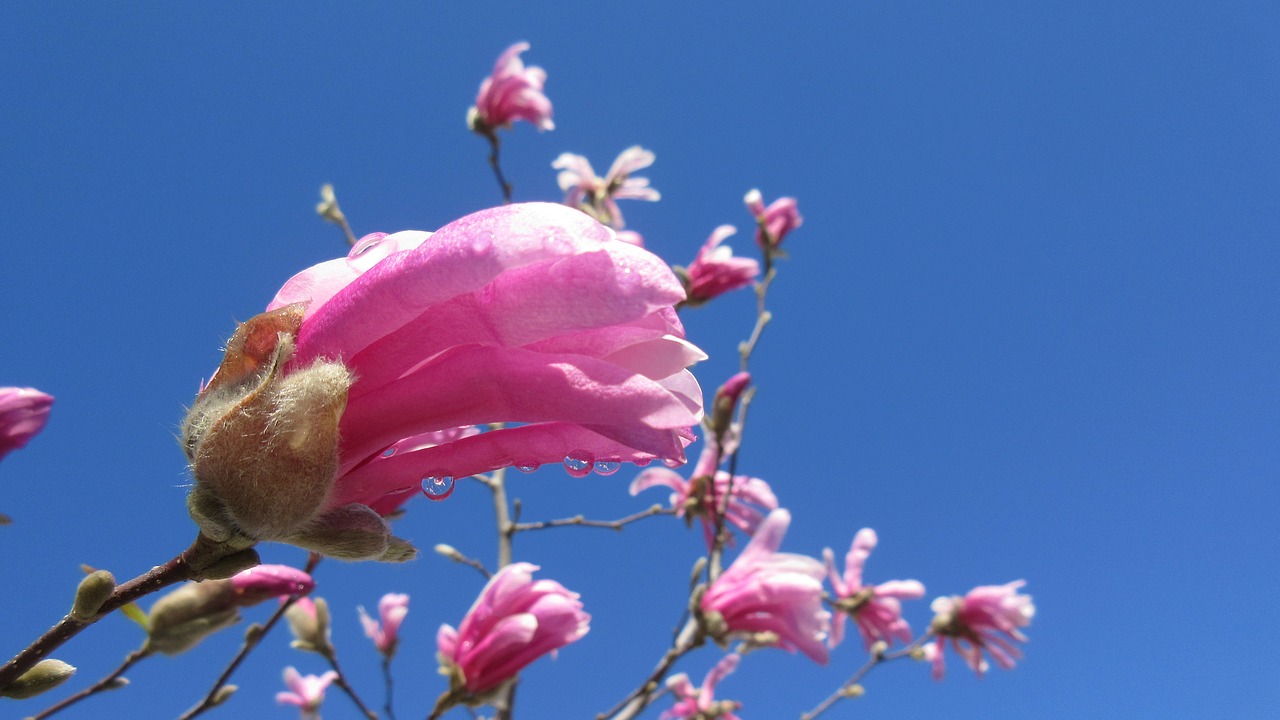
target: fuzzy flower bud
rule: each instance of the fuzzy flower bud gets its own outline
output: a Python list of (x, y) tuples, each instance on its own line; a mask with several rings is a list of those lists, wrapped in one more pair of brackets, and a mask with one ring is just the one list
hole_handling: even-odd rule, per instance
[(291, 646), (300, 650), (316, 652), (322, 655), (330, 654), (333, 650), (330, 638), (330, 618), (326, 601), (322, 598), (311, 599), (302, 597), (286, 610), (285, 618), (295, 639)]
[(78, 586), (70, 616), (74, 619), (81, 621), (88, 621), (95, 617), (102, 606), (110, 597), (116, 588), (114, 576), (109, 572), (102, 569), (89, 574)]
[(231, 584), (236, 597), (236, 604), (242, 607), (256, 604), (272, 598), (308, 594), (315, 586), (314, 581), (308, 573), (292, 567), (283, 565), (260, 565), (239, 573), (230, 579)]
[(68, 679), (76, 672), (76, 668), (62, 661), (54, 659), (46, 659), (37, 664), (8, 685), (0, 690), (0, 697), (7, 697), (15, 699), (27, 699), (51, 690), (57, 687)]
[(237, 622), (239, 618), (233, 589), (229, 580), (211, 580), (200, 582), (187, 582), (157, 600), (148, 614), (148, 637), (144, 648), (149, 652), (158, 652), (168, 655), (177, 655), (194, 647), (206, 637)]

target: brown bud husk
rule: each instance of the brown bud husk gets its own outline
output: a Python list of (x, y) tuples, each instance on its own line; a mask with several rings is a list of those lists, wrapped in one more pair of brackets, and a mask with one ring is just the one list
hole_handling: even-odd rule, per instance
[(158, 600), (149, 612), (149, 633), (144, 649), (149, 652), (158, 652), (168, 655), (176, 655), (191, 649), (206, 637), (239, 621), (234, 590), (229, 580), (210, 580), (186, 583)]
[(0, 696), (16, 699), (27, 699), (51, 690), (57, 687), (68, 679), (76, 672), (76, 668), (62, 661), (54, 659), (47, 659), (40, 662), (0, 691)]
[[(221, 541), (230, 538), (285, 541), (309, 529), (326, 505), (337, 471), (338, 425), (353, 377), (342, 363), (323, 361), (285, 373), (285, 365), (292, 356), (303, 313), (302, 305), (291, 305), (256, 316), (240, 326), (227, 345), (224, 360), (207, 386), (201, 391), (183, 423), (182, 440), (196, 482), (188, 504), (193, 518), (210, 538)], [(385, 538), (377, 552), (385, 551)]]

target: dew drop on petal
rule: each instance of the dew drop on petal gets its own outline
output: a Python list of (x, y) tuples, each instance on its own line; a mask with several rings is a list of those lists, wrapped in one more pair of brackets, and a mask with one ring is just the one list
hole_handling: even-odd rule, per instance
[(477, 255), (483, 256), (490, 254), (493, 248), (494, 234), (490, 232), (488, 233), (482, 233), (471, 239), (471, 250)]
[(666, 467), (671, 468), (676, 468), (680, 467), (686, 463), (676, 458), (665, 458), (662, 462)]
[(516, 469), (523, 473), (529, 474), (534, 472), (539, 469), (540, 465), (535, 462), (529, 462), (525, 463), (520, 463), (515, 465)]
[(572, 244), (567, 238), (554, 234), (550, 234), (543, 241), (543, 246), (546, 251), (553, 255), (567, 255), (573, 252)]
[(597, 460), (592, 467), (597, 474), (604, 476), (614, 475), (621, 468), (621, 461), (611, 460)]
[(431, 500), (444, 500), (452, 494), (455, 484), (453, 476), (447, 474), (441, 473), (424, 477), (421, 483), (423, 494)]
[(380, 233), (374, 233), (364, 237), (354, 245), (349, 253), (348, 258), (354, 258), (363, 255), (381, 243), (386, 234)]
[(633, 461), (633, 464), (638, 467), (646, 467), (652, 462), (653, 458), (643, 457)]
[(381, 455), (382, 458), (389, 458), (395, 455), (397, 451), (395, 447), (388, 447)]
[(590, 473), (593, 465), (593, 458), (591, 454), (582, 450), (575, 450), (565, 456), (563, 463), (566, 470), (572, 477), (583, 477)]

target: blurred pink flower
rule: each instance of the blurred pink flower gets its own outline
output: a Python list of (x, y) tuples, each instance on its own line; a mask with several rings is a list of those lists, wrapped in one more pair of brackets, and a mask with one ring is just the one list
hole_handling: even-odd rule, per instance
[(923, 584), (915, 580), (895, 580), (864, 587), (862, 576), (864, 564), (877, 543), (876, 533), (871, 528), (864, 528), (857, 533), (846, 557), (843, 577), (836, 572), (833, 553), (829, 548), (824, 550), (824, 560), (836, 598), (835, 605), (838, 611), (834, 621), (830, 643), (833, 648), (842, 641), (846, 616), (852, 616), (867, 649), (876, 641), (892, 643), (895, 638), (905, 644), (912, 641), (911, 631), (907, 622), (902, 618), (900, 600), (921, 598), (925, 591)]
[(47, 422), (54, 399), (49, 395), (32, 388), (2, 387), (0, 391), (0, 459), (12, 451), (23, 447), (44, 428)]
[(332, 682), (338, 678), (337, 672), (331, 670), (319, 676), (313, 675), (302, 676), (293, 666), (285, 667), (283, 675), (284, 681), (289, 690), (277, 694), (276, 699), (278, 703), (297, 706), (300, 710), (303, 718), (318, 718), (318, 711), (325, 698), (325, 692)]
[(238, 573), (229, 580), (238, 606), (250, 606), (272, 598), (308, 594), (314, 589), (315, 583), (311, 576), (303, 571), (286, 565), (260, 565)]
[(373, 620), (362, 607), (357, 607), (366, 636), (372, 640), (380, 653), (388, 658), (394, 655), (398, 642), (398, 631), (408, 611), (409, 595), (403, 594), (388, 593), (380, 599), (378, 608), (380, 620)]
[(532, 580), (532, 574), (539, 566), (520, 562), (506, 566), (491, 578), (457, 629), (447, 624), (441, 626), (437, 636), (437, 643), (443, 671), (473, 694), (482, 694), (496, 688), (538, 658), (579, 639), (588, 632), (590, 616), (583, 611), (579, 596), (552, 580)]
[(1004, 585), (975, 587), (964, 596), (938, 597), (931, 605), (935, 615), (930, 628), (938, 636), (934, 643), (926, 647), (926, 656), (932, 663), (934, 679), (942, 679), (945, 670), (944, 649), (948, 637), (957, 654), (980, 676), (987, 670), (988, 664), (983, 655), (984, 649), (1003, 669), (1012, 669), (1022, 652), (1010, 641), (1027, 642), (1028, 638), (1018, 629), (1029, 626), (1035, 610), (1031, 597), (1018, 592), (1026, 583), (1022, 579)]
[[(513, 465), (525, 470), (562, 461), (571, 474), (613, 473), (622, 461), (645, 463), (657, 457), (680, 463), (702, 414), (700, 389), (686, 367), (706, 356), (683, 339), (684, 331), (672, 308), (684, 292), (666, 264), (647, 250), (614, 240), (612, 232), (579, 212), (552, 203), (511, 204), (475, 213), (431, 233), (414, 231), (366, 236), (343, 258), (326, 262), (300, 273), (285, 284), (268, 309), (306, 302), (289, 371), (305, 368), (321, 358), (340, 359), (355, 376), (341, 417), (338, 476), (326, 507), (358, 503), (388, 514), (418, 490), (422, 478), (460, 478)], [(480, 433), (476, 426), (499, 422), (519, 425)]]
[(739, 654), (730, 654), (721, 659), (706, 676), (701, 688), (694, 688), (687, 674), (680, 673), (669, 678), (666, 684), (669, 691), (676, 697), (677, 701), (672, 707), (661, 714), (659, 720), (740, 720), (734, 713), (741, 705), (735, 701), (715, 701), (714, 690), (719, 683), (736, 669), (739, 661)]
[(722, 225), (715, 229), (684, 274), (687, 278), (686, 287), (689, 305), (698, 305), (725, 293), (751, 285), (759, 274), (759, 263), (754, 259), (734, 256), (731, 247), (720, 243), (738, 231), (732, 225)]
[(515, 120), (525, 120), (541, 130), (551, 130), (555, 128), (552, 119), (552, 104), (542, 91), (547, 75), (541, 67), (525, 67), (519, 56), (531, 46), (526, 42), (520, 42), (509, 47), (496, 61), (492, 74), (482, 82), (474, 105), (468, 113), (468, 125), (474, 130), (482, 134), (491, 135), (496, 128), (509, 128)]
[[(829, 652), (824, 642), (830, 628), (830, 614), (822, 608), (824, 567), (817, 559), (801, 555), (777, 552), (791, 520), (788, 510), (779, 509), (771, 512), (759, 526), (751, 540), (738, 557), (710, 586), (699, 603), (713, 634), (722, 636), (734, 633), (771, 633), (776, 636), (777, 645), (790, 651), (799, 650), (817, 663), (826, 664)], [(722, 619), (723, 633), (715, 627)]]
[(780, 246), (787, 234), (801, 226), (803, 219), (798, 211), (796, 198), (787, 197), (780, 198), (765, 208), (760, 191), (753, 189), (746, 194), (744, 201), (749, 211), (757, 222), (756, 242), (762, 247), (775, 247)]
[(561, 170), (557, 177), (558, 185), (566, 194), (564, 204), (584, 210), (600, 221), (616, 229), (624, 228), (623, 216), (615, 200), (626, 199), (656, 201), (660, 199), (658, 191), (650, 187), (648, 178), (630, 177), (631, 173), (650, 166), (655, 160), (655, 154), (638, 146), (633, 146), (623, 151), (615, 160), (605, 178), (597, 177), (588, 159), (582, 156), (570, 153), (562, 153), (552, 164), (552, 168)]
[[(666, 468), (648, 468), (637, 476), (630, 486), (630, 493), (634, 496), (643, 491), (658, 486), (671, 488), (670, 502), (677, 515), (689, 522), (696, 518), (701, 522), (708, 548), (713, 544), (715, 532), (715, 519), (725, 492), (729, 493), (725, 521), (745, 534), (753, 535), (764, 516), (764, 511), (772, 511), (778, 507), (778, 501), (768, 484), (762, 479), (740, 475), (734, 476), (731, 484), (729, 472), (715, 469), (715, 447), (708, 441), (689, 480)], [(715, 480), (711, 482), (713, 471)]]

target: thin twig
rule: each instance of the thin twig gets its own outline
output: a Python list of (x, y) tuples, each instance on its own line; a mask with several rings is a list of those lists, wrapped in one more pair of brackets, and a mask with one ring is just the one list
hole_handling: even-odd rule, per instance
[(661, 694), (653, 694), (659, 687), (663, 679), (679, 659), (692, 650), (704, 644), (706, 638), (705, 633), (696, 620), (691, 619), (685, 626), (676, 641), (665, 653), (646, 680), (610, 709), (596, 716), (596, 720), (627, 720), (637, 717), (651, 701)]
[(513, 195), (511, 183), (506, 180), (500, 166), (500, 141), (495, 132), (491, 130), (484, 135), (488, 140), (490, 144), (491, 150), (489, 158), (489, 163), (492, 169), (503, 194), (504, 204), (511, 204)]
[(393, 709), (393, 677), (390, 668), (392, 658), (389, 656), (384, 656), (381, 664), (384, 678), (385, 696), (385, 700), (383, 708), (387, 716), (388, 720), (395, 720)]
[(814, 720), (841, 699), (856, 696), (854, 689), (869, 672), (879, 665), (905, 657), (911, 656), (925, 644), (932, 636), (932, 632), (927, 632), (906, 647), (891, 653), (883, 652), (873, 652), (870, 658), (847, 680), (831, 695), (810, 711), (801, 715), (799, 720)]
[(321, 654), (329, 662), (331, 669), (338, 675), (332, 683), (347, 694), (362, 714), (370, 720), (378, 720), (378, 714), (367, 707), (347, 680), (345, 675), (339, 665), (336, 654), (331, 647)]
[(674, 508), (665, 508), (660, 505), (656, 504), (646, 510), (615, 520), (606, 521), (600, 520), (587, 520), (581, 515), (568, 518), (537, 522), (515, 524), (513, 532), (519, 532), (561, 527), (577, 526), (582, 527), (603, 528), (621, 531), (624, 526), (642, 519), (659, 515), (674, 515), (678, 511)]
[(92, 685), (61, 701), (26, 720), (43, 720), (71, 706), (84, 699), (101, 692), (122, 687), (122, 683), (117, 685), (116, 680), (135, 664), (141, 660), (149, 656), (149, 652), (141, 648), (128, 654), (120, 665), (109, 674)]

